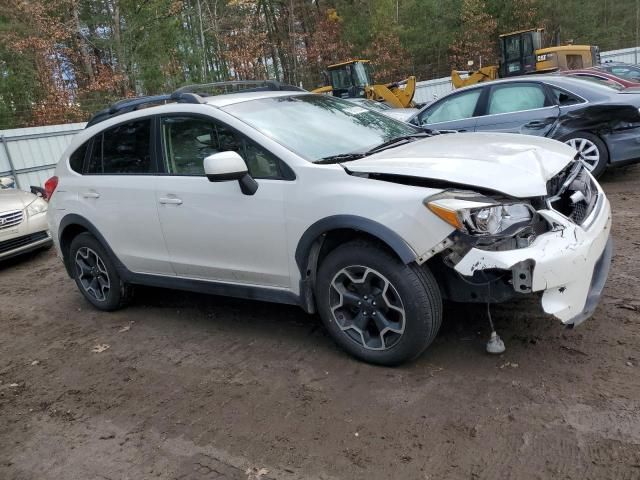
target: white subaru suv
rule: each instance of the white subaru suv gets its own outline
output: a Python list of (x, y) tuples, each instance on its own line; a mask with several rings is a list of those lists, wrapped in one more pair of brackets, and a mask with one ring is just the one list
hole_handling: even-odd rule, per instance
[(369, 362), (390, 365), (412, 359), (425, 350), (436, 336), (442, 320), (442, 301), (493, 303), (540, 292), (542, 309), (567, 325), (577, 325), (592, 314), (602, 293), (611, 261), (611, 205), (596, 181), (576, 158), (576, 151), (557, 141), (523, 135), (428, 132), (342, 100), (268, 82), (240, 92), (212, 95), (218, 84), (181, 89), (171, 95), (125, 100), (97, 114), (75, 138), (57, 165), (55, 176), (47, 182), (50, 200), (48, 223), (64, 265), (86, 299), (100, 310), (114, 310), (126, 303), (133, 285), (149, 285), (299, 305), (308, 313), (318, 312), (335, 341), (354, 356)]

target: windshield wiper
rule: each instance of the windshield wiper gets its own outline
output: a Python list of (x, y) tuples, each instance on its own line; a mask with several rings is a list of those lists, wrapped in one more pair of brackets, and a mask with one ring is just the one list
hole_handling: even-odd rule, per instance
[(370, 155), (399, 145), (408, 143), (416, 139), (424, 138), (433, 136), (435, 134), (432, 132), (427, 132), (423, 132), (412, 134), (395, 137), (374, 147), (366, 152), (366, 155)]
[(354, 152), (334, 155), (322, 158), (313, 162), (316, 164), (330, 164), (356, 160), (398, 145), (408, 143), (417, 139), (429, 137), (436, 135), (441, 132), (435, 131), (427, 131), (423, 132), (395, 137), (376, 146), (364, 152)]
[(368, 154), (367, 152), (355, 152), (351, 153), (339, 154), (322, 158), (318, 160), (313, 161), (314, 164), (328, 164), (339, 163), (345, 161), (349, 161), (356, 160), (362, 158)]

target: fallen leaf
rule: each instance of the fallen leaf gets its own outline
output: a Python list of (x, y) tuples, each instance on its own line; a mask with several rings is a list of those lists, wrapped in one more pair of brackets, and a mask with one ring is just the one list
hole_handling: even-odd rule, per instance
[(266, 468), (262, 468), (258, 469), (257, 467), (251, 467), (246, 470), (247, 479), (250, 480), (260, 480), (263, 476), (268, 474), (269, 472)]
[(99, 344), (95, 346), (94, 346), (92, 350), (92, 352), (96, 353), (100, 353), (110, 348), (110, 345), (106, 344)]
[(507, 362), (500, 366), (501, 369), (504, 369), (505, 367), (518, 368), (519, 364), (510, 362)]
[(633, 311), (638, 311), (638, 307), (634, 305), (628, 304), (616, 304), (616, 307), (619, 308), (628, 310)]
[(134, 321), (130, 321), (128, 325), (126, 325), (119, 329), (118, 333), (123, 333), (129, 331), (131, 328)]

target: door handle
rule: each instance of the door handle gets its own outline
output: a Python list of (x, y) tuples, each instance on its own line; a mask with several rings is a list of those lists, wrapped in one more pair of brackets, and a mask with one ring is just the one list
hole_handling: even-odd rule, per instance
[(163, 197), (158, 199), (160, 204), (165, 204), (180, 205), (184, 202), (181, 199), (173, 197)]
[(536, 129), (540, 129), (545, 127), (551, 123), (547, 121), (532, 121), (524, 125), (525, 128)]
[(100, 197), (100, 194), (94, 191), (87, 191), (89, 192), (85, 192), (81, 195), (85, 198), (94, 198), (96, 199)]

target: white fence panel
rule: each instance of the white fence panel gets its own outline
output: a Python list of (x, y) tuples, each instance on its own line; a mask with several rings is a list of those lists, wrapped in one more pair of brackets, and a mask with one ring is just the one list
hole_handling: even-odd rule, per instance
[(53, 175), (55, 165), (70, 142), (74, 134), (84, 128), (84, 123), (69, 124), (16, 129), (0, 130), (0, 176), (13, 176), (20, 189), (28, 190), (31, 185), (42, 186), (45, 180)]
[(640, 61), (640, 47), (630, 48), (609, 51), (605, 52), (601, 52), (601, 62), (611, 61), (620, 62), (630, 63), (635, 64)]
[(416, 89), (414, 97), (414, 101), (417, 103), (425, 103), (433, 101), (434, 99), (444, 95), (452, 90), (453, 88), (451, 81), (451, 76), (437, 79), (418, 82), (416, 84)]

